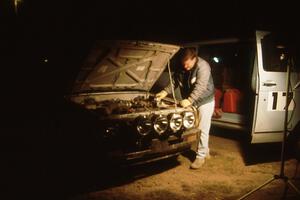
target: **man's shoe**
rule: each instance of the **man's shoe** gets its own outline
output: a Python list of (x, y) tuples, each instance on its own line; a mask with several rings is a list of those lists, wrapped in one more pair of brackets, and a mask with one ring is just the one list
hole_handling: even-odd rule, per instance
[(201, 167), (205, 162), (205, 159), (203, 158), (196, 158), (192, 164), (190, 166), (191, 169), (197, 169)]

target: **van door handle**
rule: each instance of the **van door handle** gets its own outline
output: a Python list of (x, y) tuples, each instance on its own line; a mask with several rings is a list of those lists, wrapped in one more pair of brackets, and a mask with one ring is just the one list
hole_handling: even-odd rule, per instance
[(274, 82), (265, 82), (264, 81), (263, 86), (272, 87), (270, 86), (275, 86), (278, 85)]

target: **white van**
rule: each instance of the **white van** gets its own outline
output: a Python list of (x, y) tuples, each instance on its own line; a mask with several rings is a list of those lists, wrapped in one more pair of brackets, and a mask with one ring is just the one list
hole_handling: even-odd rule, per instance
[[(287, 79), (287, 64), (291, 57), (290, 50), (280, 36), (269, 32), (260, 31), (256, 31), (252, 38), (232, 38), (213, 40), (191, 43), (184, 46), (193, 46), (197, 47), (199, 56), (207, 60), (211, 65), (213, 77), (216, 89), (216, 103), (215, 114), (212, 122), (213, 126), (225, 128), (241, 130), (248, 133), (251, 143), (259, 143), (280, 142), (283, 138), (285, 114)], [(299, 67), (298, 70), (294, 62), (289, 62), (291, 71), (289, 84), (291, 98), (289, 102), (288, 111), (288, 134), (296, 134), (299, 141), (300, 129), (300, 89), (299, 84), (300, 78)]]

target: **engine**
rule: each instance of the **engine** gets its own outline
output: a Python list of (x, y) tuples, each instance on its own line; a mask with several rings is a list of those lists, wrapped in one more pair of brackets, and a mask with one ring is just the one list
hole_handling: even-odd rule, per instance
[(138, 96), (132, 100), (112, 99), (99, 102), (96, 102), (94, 99), (90, 98), (85, 99), (84, 105), (88, 108), (93, 108), (98, 113), (104, 116), (106, 116), (114, 114), (127, 114), (140, 112), (147, 111), (152, 111), (160, 109), (164, 107), (167, 107), (173, 105), (169, 101), (167, 105), (166, 102), (159, 102), (153, 97), (149, 97), (151, 98), (147, 99), (143, 96)]

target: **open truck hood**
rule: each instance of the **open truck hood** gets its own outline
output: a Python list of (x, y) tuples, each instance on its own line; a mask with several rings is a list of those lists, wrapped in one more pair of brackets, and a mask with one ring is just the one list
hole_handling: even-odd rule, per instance
[(88, 57), (83, 64), (74, 86), (73, 93), (101, 91), (117, 91), (134, 90), (149, 91), (166, 67), (169, 60), (179, 50), (179, 46), (141, 41), (98, 41), (95, 45)]

